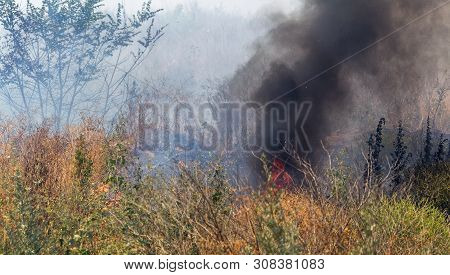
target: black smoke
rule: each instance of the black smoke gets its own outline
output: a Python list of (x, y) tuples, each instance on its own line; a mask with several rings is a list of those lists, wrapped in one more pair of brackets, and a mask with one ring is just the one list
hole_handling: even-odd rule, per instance
[[(444, 66), (448, 65), (449, 57), (449, 16), (450, 4), (429, 12), (447, 1), (439, 0), (306, 0), (298, 2), (302, 7), (290, 15), (272, 15), (276, 24), (265, 38), (260, 41), (254, 55), (247, 64), (240, 69), (230, 83), (230, 92), (235, 99), (256, 101), (262, 104), (267, 104), (273, 101), (281, 103), (312, 101), (313, 108), (304, 127), (314, 152), (305, 157), (314, 162), (320, 158), (322, 150), (321, 145), (332, 133), (360, 125), (356, 120), (364, 121), (364, 117), (355, 116), (355, 111), (360, 104), (364, 103), (370, 106), (370, 102), (361, 102), (361, 95), (366, 94), (382, 103), (388, 116), (391, 112), (397, 118), (402, 116), (405, 108), (419, 108), (419, 100), (424, 81), (428, 77), (432, 77)], [(262, 140), (271, 134), (269, 130), (262, 133)], [(295, 133), (290, 132), (287, 139), (295, 138)]]

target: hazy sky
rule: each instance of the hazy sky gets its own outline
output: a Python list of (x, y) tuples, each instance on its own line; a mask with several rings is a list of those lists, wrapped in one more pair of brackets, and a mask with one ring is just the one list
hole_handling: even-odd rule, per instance
[[(301, 0), (153, 0), (153, 7), (156, 8), (170, 9), (175, 7), (178, 5), (190, 5), (196, 2), (202, 7), (211, 9), (220, 8), (227, 11), (239, 13), (242, 15), (252, 15), (256, 12), (263, 9), (274, 11), (278, 10), (285, 11), (293, 10)], [(117, 3), (124, 3), (126, 8), (131, 11), (137, 10), (145, 0), (103, 0), (107, 7), (107, 8), (111, 8), (115, 7)], [(19, 3), (25, 4), (27, 0), (18, 0)], [(43, 0), (30, 0), (34, 3), (38, 3)]]
[[(291, 10), (299, 0), (153, 0), (154, 8), (164, 8), (168, 9), (173, 8), (180, 4), (187, 5), (197, 2), (200, 6), (213, 9), (216, 8), (221, 8), (231, 12), (237, 12), (245, 15), (252, 14), (257, 11), (264, 8), (271, 9), (280, 9), (286, 11)], [(115, 3), (122, 2), (129, 8), (138, 8), (143, 2), (143, 0), (104, 0), (109, 5), (114, 5)]]

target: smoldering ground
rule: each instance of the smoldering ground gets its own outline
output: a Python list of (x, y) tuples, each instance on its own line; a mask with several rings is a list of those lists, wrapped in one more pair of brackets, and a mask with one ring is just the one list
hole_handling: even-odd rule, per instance
[[(235, 75), (229, 83), (229, 96), (234, 99), (258, 101), (263, 104), (311, 101), (314, 105), (304, 126), (314, 152), (306, 157), (316, 163), (321, 156), (321, 143), (335, 132), (366, 125), (365, 116), (355, 112), (363, 105), (371, 107), (371, 100), (379, 101), (384, 110), (377, 110), (394, 121), (404, 117), (408, 110), (418, 109), (420, 104), (420, 95), (423, 91), (425, 79), (435, 77), (449, 62), (450, 28), (450, 5), (447, 0), (307, 0), (298, 2), (302, 7), (288, 15), (273, 15), (275, 25), (267, 35), (258, 42), (253, 57)], [(280, 143), (289, 142), (297, 133), (290, 132)], [(270, 130), (261, 134), (262, 139), (275, 136)], [(272, 122), (277, 130), (286, 126)]]

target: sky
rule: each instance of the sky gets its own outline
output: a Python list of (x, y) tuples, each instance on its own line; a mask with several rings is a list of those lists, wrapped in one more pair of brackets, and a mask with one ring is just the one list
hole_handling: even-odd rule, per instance
[[(180, 5), (190, 5), (196, 2), (199, 6), (210, 9), (220, 8), (229, 12), (236, 13), (245, 16), (253, 16), (257, 12), (262, 10), (275, 11), (283, 11), (285, 12), (292, 11), (297, 4), (302, 0), (153, 0), (153, 7), (156, 9), (162, 8), (163, 9), (172, 9)], [(131, 12), (135, 11), (141, 7), (144, 0), (103, 0), (108, 9), (116, 7), (117, 2), (125, 4), (126, 9)], [(43, 0), (31, 0), (32, 3), (39, 3)], [(24, 5), (27, 0), (17, 0)]]
[[(290, 2), (298, 2), (294, 0), (197, 0), (200, 5), (211, 8), (221, 7), (227, 10), (244, 13), (253, 13), (259, 9), (266, 7), (275, 8), (289, 9)], [(190, 1), (184, 0), (157, 0), (154, 4), (168, 5), (166, 6), (175, 5), (181, 3), (185, 3)]]
[[(205, 7), (210, 9), (219, 8), (232, 12), (236, 12), (245, 15), (254, 15), (255, 12), (262, 9), (269, 9), (274, 10), (280, 9), (283, 11), (290, 11), (294, 5), (300, 1), (298, 0), (153, 0), (154, 7), (157, 8), (171, 9), (179, 5), (188, 5), (193, 2), (197, 2), (199, 6)], [(105, 0), (105, 4), (113, 6), (118, 2), (122, 2), (130, 9), (136, 9), (141, 6), (144, 0)]]

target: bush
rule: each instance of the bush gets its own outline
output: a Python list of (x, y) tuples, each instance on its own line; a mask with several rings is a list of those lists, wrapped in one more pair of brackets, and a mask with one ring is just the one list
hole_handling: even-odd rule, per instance
[(269, 188), (255, 191), (231, 185), (224, 167), (218, 162), (205, 167), (197, 164), (180, 164), (170, 177), (151, 170), (146, 177), (132, 175), (137, 168), (130, 151), (131, 142), (122, 135), (109, 136), (89, 122), (60, 134), (43, 129), (28, 131), (0, 126), (0, 254), (255, 254), (449, 254), (449, 225), (445, 215), (432, 206), (448, 209), (448, 164), (422, 167), (415, 179), (412, 199), (388, 199), (358, 185), (358, 174), (342, 162), (323, 172), (320, 178), (309, 165), (305, 180), (312, 190), (276, 190)]
[(425, 200), (435, 207), (441, 210), (448, 215), (450, 212), (450, 162), (444, 162), (431, 165), (423, 165), (416, 168), (413, 183), (412, 181), (411, 192), (413, 197), (419, 202)]
[(257, 195), (253, 207), (253, 216), (255, 227), (255, 240), (257, 245), (256, 249), (257, 253), (265, 255), (294, 255), (302, 252), (302, 248), (299, 241), (299, 221), (289, 214), (291, 214), (283, 206), (283, 202), (285, 198), (283, 192), (278, 190), (270, 190), (265, 194)]
[(429, 205), (423, 203), (419, 206), (409, 199), (391, 200), (385, 198), (377, 201), (374, 201), (363, 207), (357, 220), (357, 225), (361, 233), (361, 237), (353, 253), (358, 254), (450, 254), (450, 229), (445, 216), (436, 209)]
[(178, 176), (171, 178), (159, 176), (146, 178), (136, 186), (122, 189), (122, 203), (110, 211), (117, 225), (124, 233), (127, 240), (132, 246), (132, 253), (139, 254), (217, 254), (230, 253), (230, 242), (229, 238), (232, 219), (233, 191), (223, 173), (223, 169), (219, 166), (215, 165), (207, 169), (195, 165), (189, 167), (183, 165), (180, 169)]

